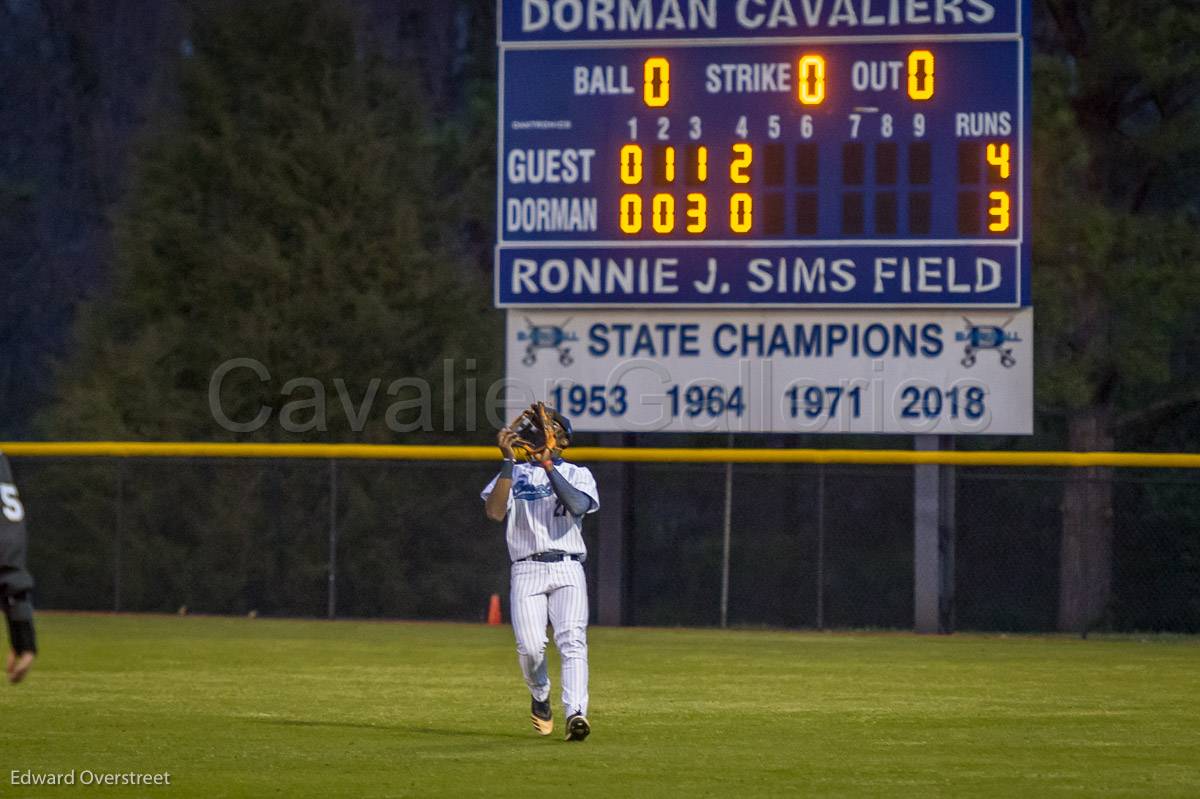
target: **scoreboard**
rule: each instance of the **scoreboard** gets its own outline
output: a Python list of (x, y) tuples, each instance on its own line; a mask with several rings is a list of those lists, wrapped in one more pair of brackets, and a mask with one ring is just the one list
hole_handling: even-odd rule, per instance
[(806, 0), (514, 0), (501, 3), (499, 178), (496, 302), (506, 306), (978, 307), (1013, 308), (1029, 305), (1028, 54), (1022, 32), (1029, 15), (1020, 4), (926, 0)]
[(1026, 434), (1033, 430), (1033, 318), (1030, 291), (1030, 8), (1025, 0), (500, 0), (495, 305), (507, 311), (506, 402), (514, 407), (548, 399), (584, 431)]

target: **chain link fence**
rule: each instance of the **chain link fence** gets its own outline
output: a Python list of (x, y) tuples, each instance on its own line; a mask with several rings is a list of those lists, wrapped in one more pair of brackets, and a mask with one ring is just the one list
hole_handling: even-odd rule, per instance
[[(478, 492), (492, 475), (492, 464), (345, 460), (57, 459), (11, 458), (28, 513), (31, 563), (42, 608), (267, 615), (481, 620), (492, 592), (507, 596), (508, 565), (502, 527), (484, 518)], [(913, 617), (913, 469), (906, 466), (849, 467), (802, 464), (740, 465), (733, 466), (728, 604), (729, 624), (797, 628), (911, 628)], [(1046, 631), (1055, 629), (1058, 602), (1061, 514), (1065, 470), (958, 468), (956, 487), (956, 627), (963, 630)], [(604, 465), (599, 471), (602, 502), (607, 480), (624, 479), (627, 499), (624, 616), (631, 625), (719, 625), (724, 561), (724, 465), (662, 464)], [(1200, 631), (1200, 481), (1179, 472), (1117, 470), (1113, 476), (1114, 526), (1112, 593), (1103, 626), (1116, 630)], [(594, 515), (584, 527), (594, 562), (600, 522)]]

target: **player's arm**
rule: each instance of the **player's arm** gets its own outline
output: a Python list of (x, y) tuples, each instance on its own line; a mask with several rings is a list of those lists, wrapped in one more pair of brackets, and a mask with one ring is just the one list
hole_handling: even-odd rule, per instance
[(582, 516), (592, 510), (595, 502), (586, 492), (571, 484), (562, 473), (557, 470), (552, 463), (547, 462), (542, 464), (548, 476), (551, 486), (562, 505), (574, 516)]
[(507, 427), (500, 430), (497, 439), (498, 446), (504, 458), (499, 475), (491, 492), (485, 500), (485, 514), (490, 520), (498, 522), (503, 521), (506, 515), (512, 483), (512, 476), (515, 463), (515, 456), (513, 445), (518, 436)]

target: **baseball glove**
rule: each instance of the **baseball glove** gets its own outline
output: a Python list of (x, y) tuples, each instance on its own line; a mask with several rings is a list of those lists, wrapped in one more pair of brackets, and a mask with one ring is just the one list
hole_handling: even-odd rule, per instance
[(554, 421), (543, 402), (536, 402), (513, 420), (509, 427), (517, 436), (514, 446), (525, 450), (532, 459), (541, 461), (550, 459), (552, 452), (560, 447)]

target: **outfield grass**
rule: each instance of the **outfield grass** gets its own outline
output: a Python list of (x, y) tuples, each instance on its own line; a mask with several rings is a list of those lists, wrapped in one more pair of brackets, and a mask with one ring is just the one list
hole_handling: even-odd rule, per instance
[[(580, 745), (534, 735), (509, 629), (470, 625), (41, 614), (42, 656), (27, 684), (0, 688), (0, 794), (7, 796), (523, 796), (738, 796), (1200, 796), (1200, 640), (1183, 638), (919, 637), (903, 634), (810, 634), (779, 632), (592, 628), (592, 737)], [(13, 787), (11, 769), (58, 772), (72, 769), (170, 771), (172, 785), (158, 788)], [(561, 723), (555, 658), (555, 714)]]

